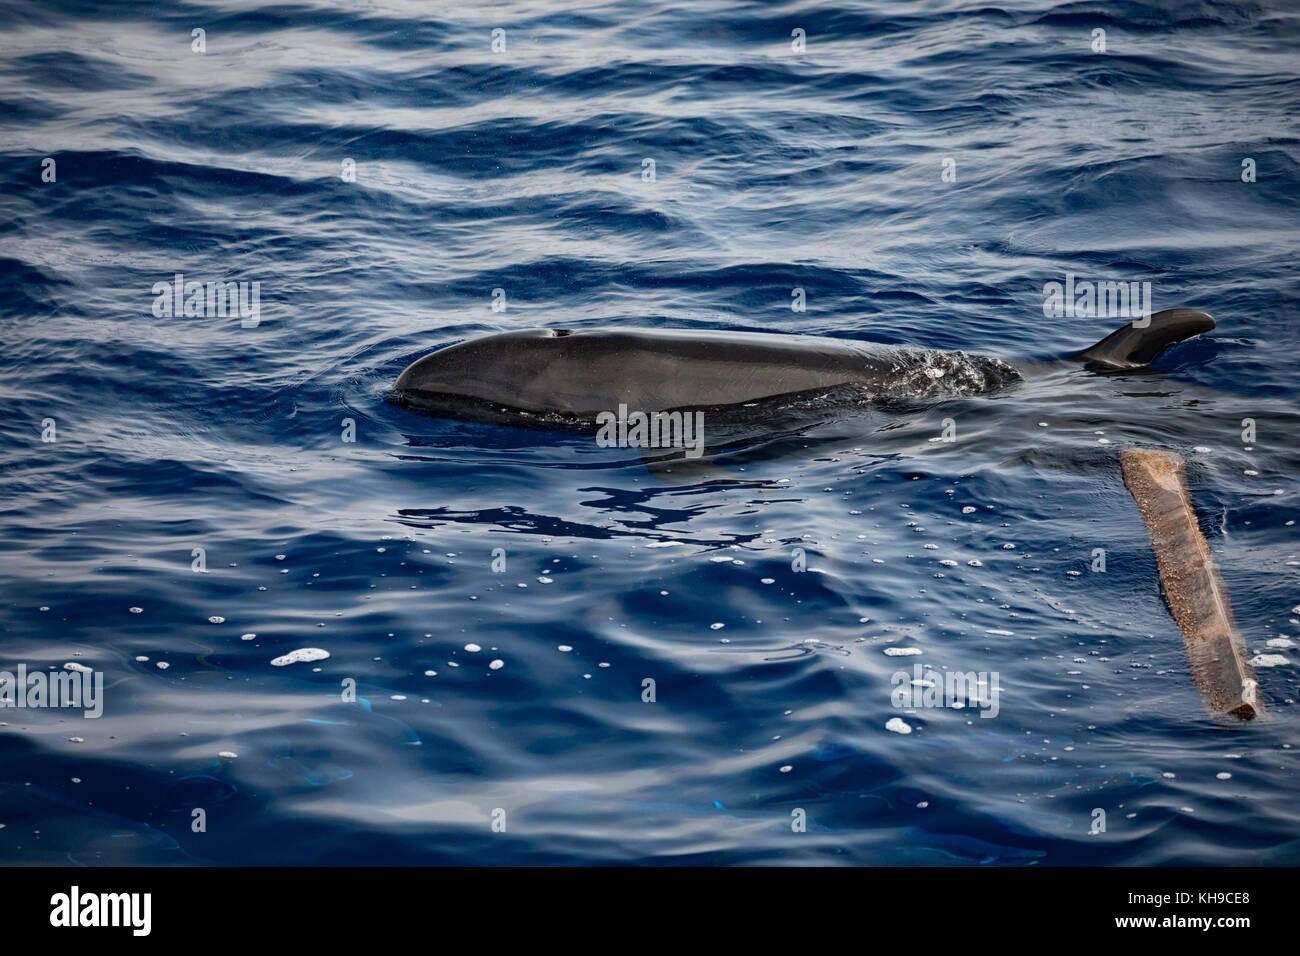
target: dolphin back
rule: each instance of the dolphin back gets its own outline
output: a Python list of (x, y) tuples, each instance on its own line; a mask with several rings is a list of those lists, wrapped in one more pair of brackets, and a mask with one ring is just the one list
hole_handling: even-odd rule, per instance
[[(395, 382), (394, 399), (417, 410), (440, 417), (501, 421), (529, 415), (555, 420), (590, 421), (599, 413), (625, 407), (646, 412), (690, 408), (737, 409), (778, 398), (844, 390), (866, 400), (946, 397), (989, 391), (1020, 379), (1014, 367), (996, 358), (803, 335), (668, 329), (529, 329), (480, 336), (430, 353), (407, 368)], [(766, 410), (753, 407), (755, 416)]]

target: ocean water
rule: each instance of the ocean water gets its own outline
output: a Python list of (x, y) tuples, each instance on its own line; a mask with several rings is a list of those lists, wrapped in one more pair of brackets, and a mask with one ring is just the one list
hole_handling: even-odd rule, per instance
[[(38, 670), (74, 663), (103, 674), (103, 716), (56, 709), (0, 709), (0, 860), (10, 864), (1299, 864), (1297, 426), (1300, 14), (1290, 2), (667, 2), (434, 4), (395, 0), (260, 5), (240, 0), (153, 4), (0, 3), (0, 665)], [(1123, 320), (1043, 315), (1044, 285), (1076, 278), (1150, 282), (1154, 307), (1194, 306), (1215, 314), (1218, 330), (1170, 350), (1151, 373), (1104, 377), (1056, 364), (992, 396), (821, 410), (731, 442), (707, 468), (650, 469), (635, 450), (599, 448), (585, 435), (433, 420), (386, 401), (400, 369), (430, 350), (483, 332), (537, 326), (631, 326), (795, 332), (1044, 360), (1090, 345)], [(1249, 725), (1210, 716), (1197, 693), (1116, 453), (1130, 444), (1179, 450), (1250, 652), (1275, 658), (1259, 671), (1269, 714)], [(259, 282), (256, 316), (166, 314), (155, 288), (180, 273), (189, 281)], [(952, 672), (997, 674), (998, 709), (893, 706), (895, 673), (927, 682)], [(329, 652), (318, 661), (272, 664), (302, 647)]]

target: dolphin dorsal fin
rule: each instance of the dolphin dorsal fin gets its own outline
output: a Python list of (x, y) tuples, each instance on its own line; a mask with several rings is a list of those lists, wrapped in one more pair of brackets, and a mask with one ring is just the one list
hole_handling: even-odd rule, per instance
[(1091, 347), (1067, 357), (1086, 363), (1097, 371), (1146, 367), (1156, 360), (1169, 346), (1214, 329), (1215, 321), (1208, 313), (1192, 309), (1171, 309), (1152, 314), (1147, 324), (1137, 328), (1132, 322), (1116, 330)]

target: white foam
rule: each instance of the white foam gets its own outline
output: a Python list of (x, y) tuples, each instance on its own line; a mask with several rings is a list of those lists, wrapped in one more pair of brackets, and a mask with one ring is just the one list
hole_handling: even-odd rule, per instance
[(312, 662), (329, 658), (329, 652), (320, 648), (307, 647), (294, 650), (288, 654), (272, 659), (271, 664), (278, 667), (300, 662)]
[(1255, 667), (1270, 667), (1284, 665), (1289, 663), (1288, 658), (1283, 655), (1277, 654), (1258, 654), (1250, 660), (1250, 664)]

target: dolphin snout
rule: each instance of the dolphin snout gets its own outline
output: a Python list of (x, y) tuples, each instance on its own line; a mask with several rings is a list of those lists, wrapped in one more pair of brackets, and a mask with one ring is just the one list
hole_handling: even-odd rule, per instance
[(414, 362), (401, 372), (394, 384), (394, 391), (403, 392), (419, 388), (430, 379), (430, 374), (439, 364), (438, 353), (434, 352), (424, 356)]

